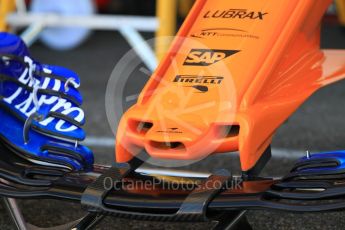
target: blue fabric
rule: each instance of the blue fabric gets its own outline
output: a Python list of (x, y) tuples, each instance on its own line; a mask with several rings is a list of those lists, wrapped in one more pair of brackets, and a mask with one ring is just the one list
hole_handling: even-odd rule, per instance
[[(80, 107), (82, 103), (82, 97), (77, 88), (80, 86), (80, 80), (77, 74), (72, 71), (62, 67), (42, 64), (31, 58), (28, 50), (23, 41), (18, 37), (14, 35), (6, 33), (0, 33), (0, 74), (1, 78), (0, 87), (0, 118), (3, 120), (0, 123), (0, 133), (1, 137), (27, 156), (33, 156), (36, 160), (37, 156), (41, 161), (53, 162), (56, 164), (67, 165), (74, 169), (78, 170), (91, 167), (93, 160), (93, 155), (91, 151), (77, 142), (85, 139), (85, 133), (81, 126), (85, 123), (84, 112)], [(27, 120), (32, 121), (28, 132), (24, 132), (24, 125)], [(28, 137), (28, 142), (25, 143), (24, 135)], [(34, 119), (28, 119), (34, 116)]]

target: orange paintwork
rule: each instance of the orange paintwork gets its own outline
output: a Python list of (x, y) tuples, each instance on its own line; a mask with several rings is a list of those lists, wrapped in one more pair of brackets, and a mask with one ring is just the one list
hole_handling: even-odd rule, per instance
[[(141, 93), (137, 103), (124, 114), (118, 130), (116, 144), (116, 158), (118, 162), (126, 162), (142, 149), (147, 150), (151, 157), (182, 160), (199, 159), (213, 153), (239, 151), (242, 171), (246, 171), (252, 168), (270, 143), (277, 128), (313, 93), (319, 88), (345, 77), (345, 53), (341, 51), (320, 51), (320, 20), (332, 0), (255, 0), (198, 0), (180, 30), (169, 51)], [(230, 133), (230, 125), (235, 125)]]

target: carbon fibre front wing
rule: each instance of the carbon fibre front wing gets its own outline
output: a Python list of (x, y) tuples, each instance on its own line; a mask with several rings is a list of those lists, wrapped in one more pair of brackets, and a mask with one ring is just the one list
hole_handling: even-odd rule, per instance
[(244, 180), (240, 177), (232, 176), (227, 170), (219, 170), (206, 176), (162, 177), (138, 170), (142, 162), (136, 159), (128, 164), (117, 165), (112, 167), (95, 165), (92, 171), (71, 172), (60, 169), (35, 165), (35, 164), (14, 154), (6, 146), (0, 145), (0, 196), (8, 198), (43, 198), (59, 199), (81, 203), (82, 207), (96, 217), (107, 215), (142, 220), (169, 221), (200, 221), (219, 220), (226, 215), (240, 215), (244, 210), (257, 209), (271, 209), (295, 212), (315, 212), (341, 210), (345, 208), (345, 175), (340, 171), (331, 175), (322, 175), (318, 176), (305, 174), (295, 175), (296, 166), (288, 176), (279, 179), (267, 178), (255, 178)]

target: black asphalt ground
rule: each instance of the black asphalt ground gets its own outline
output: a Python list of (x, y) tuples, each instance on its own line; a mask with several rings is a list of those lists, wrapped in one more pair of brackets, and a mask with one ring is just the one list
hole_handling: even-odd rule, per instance
[[(73, 50), (64, 52), (58, 52), (50, 50), (37, 42), (32, 48), (33, 56), (45, 63), (60, 65), (73, 69), (80, 74), (82, 81), (81, 91), (84, 95), (85, 102), (84, 106), (88, 118), (86, 128), (88, 135), (93, 136), (112, 136), (105, 114), (104, 94), (109, 77), (115, 64), (130, 48), (121, 36), (115, 32), (95, 32), (88, 41), (81, 46)], [(307, 150), (324, 150), (345, 149), (345, 80), (321, 90), (310, 98), (289, 120), (289, 122), (280, 128), (274, 140), (273, 147), (278, 148)], [(266, 211), (250, 211), (247, 216), (254, 229), (260, 230), (267, 229), (345, 229), (345, 212), (316, 214), (316, 213), (295, 214), (291, 213)], [(24, 214), (28, 221), (39, 226), (51, 226), (57, 224), (61, 224), (79, 217), (83, 214), (78, 204), (71, 204), (59, 201), (43, 200), (19, 201)], [(97, 229), (209, 229), (212, 225), (203, 223), (198, 224), (143, 222), (118, 219), (107, 217), (103, 223), (99, 225)], [(345, 48), (345, 30), (335, 26), (327, 26), (323, 31), (322, 47), (327, 48)], [(238, 170), (238, 157), (226, 156), (217, 156), (191, 167), (199, 170), (220, 167), (224, 167), (234, 171)], [(284, 175), (294, 162), (291, 158), (273, 158), (266, 168), (263, 174), (276, 176)], [(114, 150), (108, 147), (93, 148), (98, 163), (111, 164)], [(0, 205), (0, 230), (14, 229), (2, 205)], [(142, 84), (133, 84), (129, 90), (135, 91), (141, 88)], [(144, 34), (148, 38), (152, 38), (153, 34)], [(145, 82), (145, 78), (139, 82)]]

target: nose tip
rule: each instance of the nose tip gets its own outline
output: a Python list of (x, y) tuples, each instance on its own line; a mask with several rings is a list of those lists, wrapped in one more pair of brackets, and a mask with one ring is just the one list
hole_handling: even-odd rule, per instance
[(163, 142), (157, 141), (149, 141), (149, 146), (159, 151), (167, 151), (172, 150), (177, 151), (181, 151), (185, 150), (185, 145), (181, 142), (174, 141), (172, 142), (167, 141)]
[[(189, 131), (188, 127), (180, 126), (176, 124), (170, 123), (165, 127), (160, 126), (158, 122), (146, 133), (145, 138), (145, 148), (151, 157), (163, 159), (174, 159), (187, 160), (196, 158), (203, 149), (200, 145), (200, 138), (208, 131), (200, 127), (198, 128), (199, 132), (193, 132)], [(197, 129), (196, 127), (193, 128)]]
[(187, 160), (197, 158), (205, 152), (209, 150), (213, 150), (212, 143), (207, 141), (213, 134), (213, 132), (208, 124), (199, 116), (195, 116), (182, 117), (184, 118), (177, 117), (153, 120), (144, 119), (139, 116), (135, 116), (127, 117), (127, 135), (129, 142), (136, 146), (143, 148), (151, 157), (161, 159), (174, 159)]

